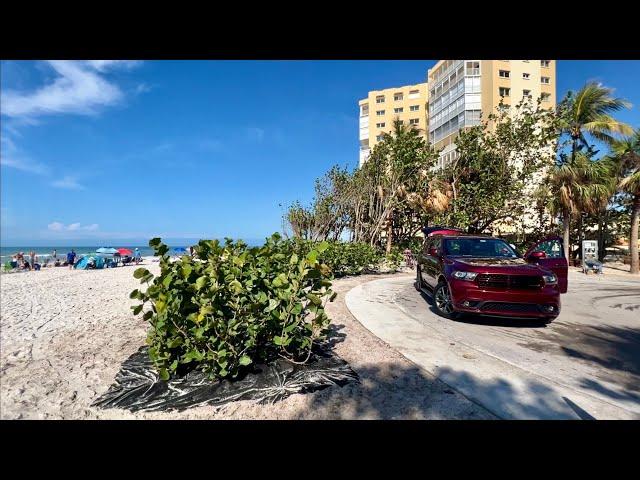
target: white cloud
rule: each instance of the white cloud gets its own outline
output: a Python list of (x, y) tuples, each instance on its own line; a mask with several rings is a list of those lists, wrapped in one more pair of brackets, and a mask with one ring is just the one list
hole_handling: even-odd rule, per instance
[(60, 231), (64, 229), (64, 224), (63, 224), (59, 222), (53, 222), (49, 224), (48, 225), (48, 229), (52, 231)]
[(103, 72), (113, 68), (121, 68), (130, 69), (135, 67), (139, 65), (142, 61), (122, 60), (89, 60), (85, 63), (91, 67), (98, 71)]
[(61, 180), (57, 180), (51, 183), (51, 185), (57, 188), (67, 189), (74, 190), (84, 190), (85, 188), (84, 186), (78, 183), (77, 178), (70, 176), (64, 176)]
[(0, 137), (0, 165), (39, 175), (47, 175), (50, 169), (44, 164), (37, 162), (22, 154), (9, 137), (4, 135)]
[(43, 115), (69, 113), (89, 115), (97, 112), (98, 108), (117, 104), (123, 97), (121, 90), (116, 84), (109, 81), (102, 75), (106, 70), (122, 66), (130, 69), (138, 63), (122, 63), (108, 60), (86, 61), (48, 61), (49, 66), (55, 70), (57, 77), (50, 83), (31, 92), (21, 92), (10, 90), (1, 93), (1, 114), (13, 118), (29, 119)]
[(73, 223), (66, 225), (60, 222), (55, 221), (47, 225), (49, 231), (58, 232), (64, 232), (71, 231), (75, 232), (82, 231), (90, 231), (92, 232), (98, 230), (99, 226), (98, 224), (93, 224), (82, 226), (80, 222)]

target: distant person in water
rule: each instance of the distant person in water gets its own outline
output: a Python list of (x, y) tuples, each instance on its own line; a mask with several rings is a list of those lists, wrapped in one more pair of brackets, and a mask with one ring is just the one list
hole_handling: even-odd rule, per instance
[(76, 254), (74, 250), (72, 249), (71, 251), (67, 253), (67, 262), (69, 266), (70, 269), (74, 269), (73, 268), (75, 262)]
[(57, 251), (55, 248), (52, 253), (52, 258), (54, 262), (57, 258)]
[(134, 259), (137, 266), (141, 260), (141, 254), (138, 248), (136, 246), (134, 253)]

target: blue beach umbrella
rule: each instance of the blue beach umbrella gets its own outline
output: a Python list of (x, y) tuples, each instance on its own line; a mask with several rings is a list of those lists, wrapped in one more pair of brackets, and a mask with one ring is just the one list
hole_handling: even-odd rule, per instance
[(107, 247), (101, 247), (96, 250), (97, 253), (109, 254), (113, 254), (118, 253), (118, 252), (115, 248)]

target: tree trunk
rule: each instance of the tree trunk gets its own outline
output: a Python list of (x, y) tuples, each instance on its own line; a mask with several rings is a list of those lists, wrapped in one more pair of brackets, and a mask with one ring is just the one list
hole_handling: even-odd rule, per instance
[(386, 253), (389, 254), (391, 253), (392, 244), (393, 240), (393, 210), (389, 215), (387, 230), (386, 249)]
[(630, 273), (635, 274), (640, 274), (640, 268), (638, 256), (638, 235), (640, 215), (640, 195), (635, 195), (632, 208), (631, 219), (631, 226), (629, 246), (629, 250), (631, 257), (631, 262)]
[(578, 229), (578, 257), (582, 262), (582, 245), (584, 238), (583, 217), (583, 215), (581, 211), (579, 218)]
[(567, 260), (569, 263), (571, 259), (570, 256), (570, 215), (568, 211), (563, 211), (563, 244)]

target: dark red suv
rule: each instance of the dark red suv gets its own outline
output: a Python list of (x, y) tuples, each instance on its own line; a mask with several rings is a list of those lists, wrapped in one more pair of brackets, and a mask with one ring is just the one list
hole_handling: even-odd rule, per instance
[(537, 318), (550, 322), (559, 315), (561, 306), (560, 294), (567, 292), (568, 264), (564, 254), (561, 237), (549, 237), (533, 245), (522, 258), (505, 240), (488, 236), (468, 235), (450, 230), (438, 230), (429, 235), (425, 240), (423, 252), (418, 258), (416, 287), (432, 295), (434, 309), (445, 318), (454, 318), (461, 313), (520, 318)]

